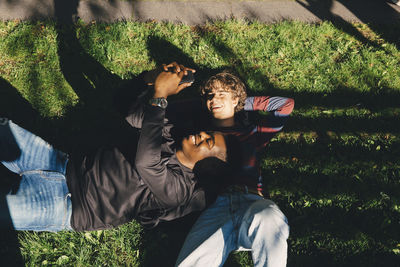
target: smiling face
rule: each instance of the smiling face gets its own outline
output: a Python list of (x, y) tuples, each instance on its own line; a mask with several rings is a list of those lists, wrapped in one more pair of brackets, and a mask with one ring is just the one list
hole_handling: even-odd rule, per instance
[(222, 160), (226, 161), (226, 145), (224, 136), (218, 132), (201, 132), (196, 134), (185, 137), (182, 141), (182, 149), (178, 150), (176, 154), (179, 161), (184, 165), (192, 169), (197, 162), (208, 157), (216, 157)]
[(232, 92), (224, 90), (221, 88), (215, 88), (206, 95), (206, 106), (213, 118), (220, 120), (224, 120), (226, 119), (233, 118), (235, 113), (235, 109), (239, 102), (239, 98), (233, 96)]
[[(246, 88), (243, 82), (236, 76), (227, 72), (221, 72), (209, 78), (201, 88), (201, 94), (205, 101), (207, 108), (217, 124), (222, 123), (222, 121), (231, 120), (234, 118), (234, 114), (240, 111), (244, 108), (245, 101), (247, 96), (246, 92)], [(226, 125), (218, 125), (221, 126), (228, 126)]]

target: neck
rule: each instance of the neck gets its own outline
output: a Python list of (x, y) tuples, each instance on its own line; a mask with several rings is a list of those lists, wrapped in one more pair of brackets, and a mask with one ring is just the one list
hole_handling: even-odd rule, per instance
[(232, 127), (236, 124), (235, 123), (234, 117), (230, 117), (232, 118), (222, 119), (213, 119), (213, 124), (218, 127), (221, 128), (228, 127)]
[(194, 164), (189, 161), (185, 155), (182, 150), (177, 150), (176, 153), (177, 158), (180, 163), (186, 167), (192, 170), (193, 170), (194, 166)]

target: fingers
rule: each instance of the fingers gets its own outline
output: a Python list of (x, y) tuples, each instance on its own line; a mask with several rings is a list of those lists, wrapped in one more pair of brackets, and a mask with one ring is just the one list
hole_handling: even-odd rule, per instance
[(180, 79), (182, 79), (184, 75), (185, 76), (186, 75), (184, 71), (180, 71), (182, 72), (178, 72), (177, 74)]
[(191, 68), (186, 67), (183, 65), (179, 65), (181, 70), (185, 73), (183, 74), (186, 75), (188, 74), (188, 71), (190, 71), (194, 73), (196, 72), (196, 70)]
[(186, 67), (183, 65), (176, 62), (173, 62), (167, 65), (165, 64), (162, 65), (164, 71), (171, 71), (177, 73), (181, 72), (182, 70), (184, 73), (184, 75), (187, 75), (187, 71), (192, 71), (194, 74), (196, 71), (197, 70), (190, 68)]
[(190, 71), (194, 73), (196, 72), (196, 70), (191, 68), (185, 67), (184, 66), (185, 74), (186, 75), (187, 75), (187, 71)]
[(181, 66), (183, 65), (179, 65), (177, 62), (173, 62), (167, 65), (163, 64), (163, 67), (164, 71), (171, 71), (177, 73), (181, 72)]
[(178, 87), (178, 90), (177, 91), (179, 92), (188, 87), (192, 85), (194, 83), (182, 83), (184, 84), (180, 84)]

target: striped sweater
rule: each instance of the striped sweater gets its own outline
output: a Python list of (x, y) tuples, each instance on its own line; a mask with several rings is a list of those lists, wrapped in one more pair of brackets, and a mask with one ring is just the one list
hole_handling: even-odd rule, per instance
[[(294, 99), (282, 97), (257, 96), (252, 97), (248, 97), (245, 102), (244, 112), (249, 114), (237, 114), (236, 119), (236, 126), (231, 128), (222, 128), (216, 129), (225, 133), (236, 135), (241, 142), (243, 154), (243, 159), (241, 171), (235, 178), (235, 183), (246, 186), (253, 191), (257, 190), (260, 195), (267, 195), (266, 190), (263, 185), (263, 181), (260, 170), (260, 153), (270, 141), (273, 136), (283, 128), (285, 121), (292, 111), (294, 107)], [(271, 113), (256, 120), (256, 123), (249, 121), (247, 117), (253, 111), (262, 111)]]

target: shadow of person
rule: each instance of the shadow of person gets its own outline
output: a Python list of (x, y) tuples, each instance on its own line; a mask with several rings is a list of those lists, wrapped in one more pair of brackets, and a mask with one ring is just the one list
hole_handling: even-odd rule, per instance
[(108, 70), (99, 62), (86, 52), (77, 36), (77, 27), (75, 23), (77, 19), (77, 9), (79, 1), (75, 0), (71, 1), (67, 1), (54, 0), (57, 27), (57, 35), (58, 53), (61, 71), (65, 79), (79, 97), (79, 104), (67, 111), (66, 115), (59, 121), (57, 126), (60, 130), (60, 138), (64, 140), (62, 145), (67, 148), (65, 151), (72, 147), (79, 150), (90, 150), (103, 145), (112, 144), (117, 140), (126, 140), (120, 137), (122, 133), (126, 138), (126, 133), (129, 132), (129, 126), (125, 121), (121, 115), (126, 115), (129, 106), (137, 97), (145, 87), (141, 75), (133, 77), (129, 80), (123, 80), (117, 75)]
[(34, 109), (30, 103), (19, 94), (18, 90), (14, 87), (7, 81), (0, 77), (0, 117), (3, 117), (11, 119), (15, 122), (23, 127), (39, 133), (39, 135), (46, 137), (53, 135), (48, 131), (51, 130), (52, 121), (48, 119), (41, 117), (39, 113)]
[[(148, 49), (150, 58), (155, 62), (157, 66), (163, 64), (167, 64), (174, 61), (187, 67), (192, 68), (196, 70), (195, 76), (195, 80), (192, 86), (184, 90), (179, 94), (179, 98), (183, 98), (187, 96), (198, 96), (194, 89), (199, 86), (199, 82), (209, 75), (212, 70), (204, 68), (193, 61), (193, 59), (176, 46), (168, 41), (157, 36), (149, 36), (146, 44)], [(174, 99), (174, 97), (171, 98)]]

